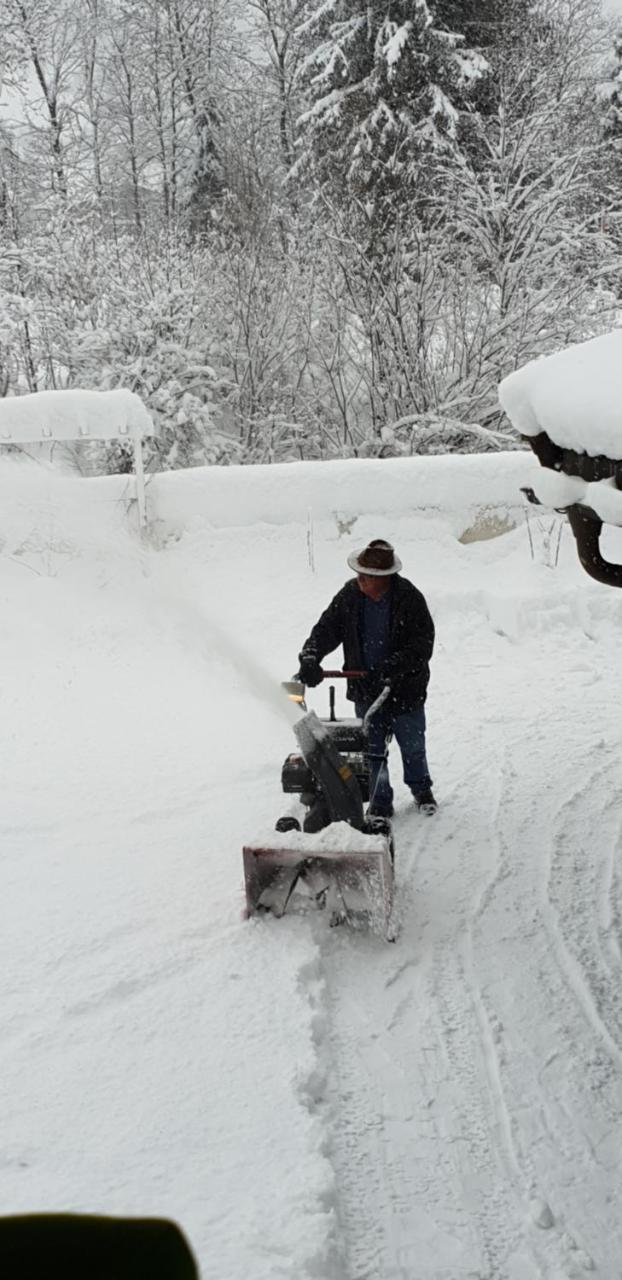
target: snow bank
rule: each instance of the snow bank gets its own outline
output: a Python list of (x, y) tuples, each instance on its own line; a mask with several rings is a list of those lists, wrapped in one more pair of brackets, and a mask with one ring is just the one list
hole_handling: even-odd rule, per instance
[(548, 357), (533, 360), (504, 379), (499, 386), (500, 403), (515, 428), (525, 436), (535, 436), (544, 430), (557, 445), (593, 456), (604, 455), (613, 459), (622, 458), (622, 328), (610, 333), (564, 349)]
[(138, 554), (139, 544), (131, 534), (134, 523), (132, 515), (135, 504), (135, 480), (133, 476), (114, 477), (100, 485), (18, 455), (3, 455), (0, 450), (0, 553), (27, 558), (44, 553), (48, 556), (86, 555), (132, 558)]
[(523, 505), (520, 493), (527, 454), (519, 451), (495, 454), (424, 456), (405, 459), (346, 460), (246, 467), (210, 467), (163, 474), (152, 479), (149, 490), (151, 518), (186, 528), (245, 526), (263, 522), (276, 525), (306, 522), (310, 512), (314, 519), (335, 518), (343, 524), (360, 515), (401, 516), (422, 512), (444, 514), (460, 512), (468, 522), (483, 510), (501, 508), (519, 511)]
[(141, 437), (156, 434), (156, 428), (146, 408), (138, 396), (123, 387), (106, 391), (98, 391), (75, 389), (51, 390), (0, 399), (0, 443), (30, 442), (42, 440), (70, 440), (82, 438), (111, 439), (126, 435)]
[[(359, 517), (407, 519), (413, 516), (435, 517), (449, 525), (457, 537), (471, 525), (501, 512), (503, 526), (523, 520), (524, 502), (520, 491), (533, 459), (527, 450), (489, 455), (447, 455), (388, 460), (355, 460), (244, 467), (207, 467), (152, 475), (147, 482), (147, 511), (150, 528), (165, 535), (247, 527), (258, 524), (306, 526), (310, 521), (329, 521), (344, 535), (361, 538), (361, 526), (351, 533)], [(0, 453), (0, 539), (19, 540), (35, 508), (54, 521), (57, 531), (64, 530), (71, 544), (79, 545), (79, 532), (86, 527), (96, 540), (118, 522), (134, 523), (135, 481), (133, 476), (86, 478), (65, 475), (56, 468)]]

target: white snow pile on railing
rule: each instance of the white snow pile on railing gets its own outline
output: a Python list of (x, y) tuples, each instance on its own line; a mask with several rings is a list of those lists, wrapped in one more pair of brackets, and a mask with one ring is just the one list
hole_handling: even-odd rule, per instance
[[(504, 379), (499, 385), (499, 401), (513, 425), (524, 437), (535, 436), (543, 432), (558, 446), (594, 457), (603, 455), (612, 460), (622, 460), (622, 328), (610, 333), (564, 349), (550, 356), (533, 360)], [(622, 494), (612, 478), (590, 483), (534, 464), (525, 470), (524, 483), (532, 488), (540, 502), (549, 507), (563, 508), (575, 503), (588, 506), (609, 523), (622, 524)]]
[[(337, 536), (357, 540), (377, 536), (378, 527), (384, 529), (389, 515), (394, 538), (406, 537), (413, 520), (426, 521), (431, 539), (460, 537), (480, 524), (487, 538), (496, 522), (501, 533), (524, 522), (526, 504), (521, 492), (529, 455), (526, 450), (499, 454), (426, 456), (400, 459), (312, 462), (240, 467), (206, 467), (149, 475), (146, 487), (148, 525), (158, 540), (197, 534), (205, 530), (288, 525), (296, 526), (307, 542), (325, 524)], [(9, 550), (31, 544), (33, 526), (54, 532), (54, 542), (79, 551), (96, 546), (109, 555), (112, 543), (124, 546), (123, 534), (134, 497), (134, 476), (118, 475), (86, 479), (0, 449), (0, 545)]]
[(114, 439), (125, 436), (135, 439), (155, 434), (156, 429), (148, 411), (139, 397), (124, 387), (106, 391), (98, 391), (77, 389), (50, 390), (0, 398), (0, 443), (10, 444), (51, 440)]
[(587, 482), (577, 476), (568, 476), (561, 472), (557, 472), (534, 463), (525, 473), (525, 485), (533, 489), (540, 503), (547, 507), (562, 510), (574, 504), (585, 506), (596, 512), (600, 519), (613, 525), (622, 525), (622, 491), (618, 489), (613, 478), (609, 478), (596, 482)]
[(157, 434), (157, 428), (141, 399), (125, 387), (104, 391), (73, 389), (48, 390), (0, 399), (0, 445), (33, 444), (53, 447), (55, 442), (101, 440), (122, 440), (131, 444), (134, 456), (135, 494), (141, 528), (147, 522), (142, 443), (144, 437)]
[(153, 476), (149, 488), (151, 517), (161, 520), (165, 526), (195, 531), (207, 525), (226, 528), (264, 523), (276, 525), (305, 523), (310, 514), (317, 521), (339, 519), (345, 531), (361, 516), (430, 517), (454, 524), (457, 534), (485, 512), (509, 514), (515, 522), (523, 519), (524, 502), (520, 490), (529, 453), (520, 451), (478, 455), (429, 455), (395, 459), (357, 459), (248, 466), (204, 467)]

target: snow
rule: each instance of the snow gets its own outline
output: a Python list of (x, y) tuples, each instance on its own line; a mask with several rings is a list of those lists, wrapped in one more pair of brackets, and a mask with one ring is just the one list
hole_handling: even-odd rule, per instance
[(557, 445), (593, 456), (604, 455), (612, 459), (622, 459), (622, 328), (564, 349), (549, 356), (533, 360), (504, 379), (499, 386), (499, 401), (515, 428), (524, 436), (535, 436), (544, 430)]
[(386, 841), (380, 836), (361, 833), (344, 822), (338, 822), (319, 832), (309, 835), (293, 830), (286, 833), (275, 832), (274, 824), (257, 833), (247, 841), (248, 845), (258, 849), (264, 848), (303, 849), (311, 853), (341, 852), (351, 854), (360, 853), (382, 852), (386, 846)]
[[(66, 1209), (173, 1216), (186, 1231), (206, 1280), (468, 1280), (572, 1280), (588, 1271), (617, 1280), (621, 1253), (622, 1142), (621, 853), (622, 730), (617, 699), (622, 596), (583, 575), (566, 529), (556, 570), (548, 566), (546, 537), (532, 529), (533, 561), (520, 496), (525, 453), (485, 458), (443, 458), (207, 470), (157, 477), (149, 487), (150, 538), (138, 539), (124, 478), (83, 481), (13, 459), (0, 459), (2, 929), (0, 935), (1, 1204), (3, 1212)], [(326, 926), (321, 916), (242, 922), (242, 845), (281, 813), (281, 761), (295, 746), (290, 705), (280, 691), (312, 622), (348, 575), (347, 552), (376, 536), (389, 537), (432, 608), (438, 635), (428, 706), (429, 754), (441, 808), (432, 820), (414, 812), (394, 755), (396, 888), (402, 930), (396, 944)], [(459, 536), (485, 511), (506, 512), (516, 527), (497, 539), (462, 544)], [(622, 560), (622, 533), (611, 529), (607, 557)], [(325, 711), (325, 689), (309, 694), (314, 710)]]
[[(318, 462), (257, 466), (199, 468), (155, 477), (151, 487), (152, 515), (169, 528), (178, 527), (197, 531), (211, 525), (221, 528), (253, 524), (297, 525), (309, 518), (334, 521), (337, 533), (350, 527), (357, 541), (357, 521), (363, 513), (384, 519), (388, 510), (402, 516), (415, 512), (454, 520), (457, 529), (487, 509), (501, 508), (519, 514), (523, 507), (520, 490), (526, 465), (534, 460), (529, 450), (508, 454), (465, 455), (457, 476), (454, 461), (447, 456), (424, 456), (405, 459), (361, 460), (354, 466), (350, 461)], [(105, 481), (109, 493), (111, 482)]]
[(445, 93), (440, 89), (438, 85), (432, 85), (432, 102), (430, 114), (433, 121), (440, 117), (445, 119), (447, 125), (452, 135), (458, 120), (459, 113)]
[(579, 478), (538, 466), (532, 466), (525, 471), (525, 485), (533, 489), (540, 502), (544, 505), (560, 510), (577, 503), (592, 509), (603, 521), (622, 526), (622, 491), (618, 489), (613, 478), (588, 483)]
[(413, 27), (409, 20), (401, 25), (386, 18), (379, 31), (377, 40), (388, 69), (389, 80), (396, 73), (396, 69), (411, 36)]
[(456, 49), (454, 55), (455, 60), (459, 69), (461, 81), (467, 85), (482, 78), (490, 72), (490, 64), (484, 56), (474, 50), (464, 51)]
[(50, 390), (0, 398), (0, 442), (32, 442), (44, 439), (69, 440), (80, 438), (110, 439), (125, 435), (138, 438), (155, 434), (156, 429), (145, 406), (136, 394), (123, 387), (106, 391), (96, 391), (76, 389)]

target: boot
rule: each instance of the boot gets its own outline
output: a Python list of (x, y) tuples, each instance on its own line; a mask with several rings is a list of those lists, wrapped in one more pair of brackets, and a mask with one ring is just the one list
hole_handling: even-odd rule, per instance
[(437, 809), (437, 803), (431, 789), (419, 793), (413, 793), (418, 810), (427, 816), (433, 815)]

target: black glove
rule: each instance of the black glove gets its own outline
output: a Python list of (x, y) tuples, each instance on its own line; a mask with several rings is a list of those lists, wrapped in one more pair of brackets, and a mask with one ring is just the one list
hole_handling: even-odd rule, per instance
[(302, 653), (299, 657), (299, 677), (303, 684), (312, 688), (320, 684), (323, 678), (323, 672), (317, 657), (313, 654), (306, 654)]
[(402, 676), (407, 673), (403, 670), (398, 669), (403, 665), (403, 660), (400, 659), (400, 655), (394, 655), (382, 662), (375, 673), (379, 681), (383, 686), (387, 684), (393, 684), (399, 681)]
[(395, 678), (395, 674), (391, 667), (390, 660), (373, 669), (373, 671), (369, 674), (373, 675), (376, 686), (381, 689)]

